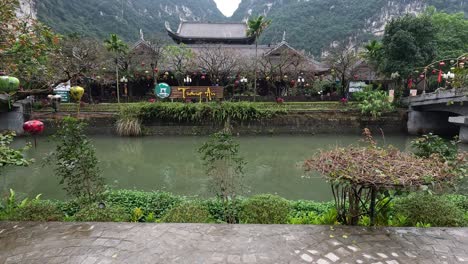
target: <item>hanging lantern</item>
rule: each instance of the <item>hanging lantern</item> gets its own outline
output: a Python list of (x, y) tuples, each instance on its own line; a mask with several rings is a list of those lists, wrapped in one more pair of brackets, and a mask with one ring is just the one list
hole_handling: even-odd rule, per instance
[(237, 79), (234, 83), (234, 84), (236, 87), (239, 86), (239, 82), (240, 83)]
[(5, 76), (0, 76), (0, 93), (10, 93), (18, 91), (19, 88), (20, 82), (17, 78), (13, 77)]
[(420, 77), (422, 79), (426, 78), (425, 77), (425, 75), (424, 74), (420, 74), (419, 78)]
[(159, 69), (156, 67), (155, 69), (154, 67), (154, 72), (157, 73), (158, 73)]
[(354, 75), (354, 79), (357, 80), (358, 80), (359, 76), (360, 75)]
[(84, 94), (84, 88), (77, 86), (70, 88), (70, 95), (73, 99), (77, 101), (81, 101), (81, 99)]
[(432, 74), (436, 74), (438, 72), (434, 69), (432, 72)]
[(204, 75), (202, 75), (201, 78), (203, 80), (205, 80), (206, 76)]
[(292, 88), (293, 87), (294, 87), (296, 83), (296, 81), (295, 80), (291, 80), (290, 84)]
[(37, 147), (37, 143), (36, 136), (44, 131), (44, 126), (43, 122), (36, 120), (30, 120), (32, 121), (28, 121), (23, 124), (23, 130), (28, 133), (32, 135), (34, 138), (34, 145), (36, 149)]
[(141, 65), (141, 67), (145, 67), (146, 63), (145, 65), (145, 62), (142, 62)]
[(444, 63), (443, 61), (438, 64), (441, 66), (445, 66), (445, 61)]
[(36, 120), (32, 120), (24, 123), (23, 126), (24, 131), (32, 135), (36, 135), (41, 134), (44, 130), (44, 126), (43, 122)]

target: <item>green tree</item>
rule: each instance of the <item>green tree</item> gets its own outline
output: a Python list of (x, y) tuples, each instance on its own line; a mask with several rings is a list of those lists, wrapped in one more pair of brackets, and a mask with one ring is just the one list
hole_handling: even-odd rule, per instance
[(266, 20), (264, 16), (259, 16), (255, 18), (253, 18), (248, 20), (248, 28), (247, 35), (250, 37), (254, 37), (255, 39), (255, 47), (256, 45), (255, 54), (255, 63), (254, 70), (255, 68), (254, 77), (254, 100), (256, 100), (257, 90), (257, 79), (258, 57), (258, 40), (262, 34), (271, 23), (271, 20)]
[(239, 156), (239, 144), (234, 142), (231, 134), (227, 132), (220, 132), (213, 135), (199, 150), (199, 152), (206, 168), (207, 173), (210, 177), (213, 190), (217, 197), (222, 200), (225, 219), (225, 221), (229, 223), (236, 223), (236, 198), (242, 189), (242, 181), (245, 163), (244, 159)]
[(59, 126), (58, 132), (54, 137), (57, 144), (56, 150), (50, 154), (47, 160), (48, 163), (54, 163), (55, 167), (55, 173), (60, 179), (60, 184), (66, 185), (64, 187), (68, 194), (77, 198), (84, 198), (88, 201), (92, 201), (96, 199), (99, 194), (103, 191), (104, 183), (98, 164), (98, 160), (96, 156), (95, 150), (90, 141), (84, 133), (85, 124), (74, 118), (68, 117), (63, 119)]
[(128, 51), (128, 45), (115, 34), (111, 34), (109, 39), (104, 40), (104, 44), (107, 50), (113, 53), (114, 53), (115, 57), (116, 71), (116, 84), (117, 100), (119, 104), (120, 102), (119, 81), (119, 65), (118, 61), (120, 56)]
[(52, 75), (48, 65), (50, 55), (57, 52), (60, 39), (50, 28), (30, 17), (16, 17), (16, 11), (19, 6), (19, 2), (15, 0), (5, 0), (0, 3), (0, 68), (6, 71), (11, 75), (17, 76), (27, 88), (39, 88), (46, 87), (51, 83)]
[(430, 19), (435, 29), (435, 40), (437, 44), (437, 59), (456, 58), (468, 51), (468, 21), (465, 17), (464, 13), (449, 14), (444, 12), (436, 12), (436, 8), (430, 7), (425, 13)]
[(372, 66), (376, 69), (381, 61), (382, 57), (382, 47), (383, 49), (382, 43), (377, 40), (370, 40), (364, 47), (364, 52), (362, 53), (362, 57)]
[(436, 56), (437, 48), (435, 37), (436, 37), (436, 30), (430, 18), (426, 15), (415, 16), (408, 15), (394, 19), (386, 26), (383, 41), (383, 58), (382, 71), (389, 76), (393, 73), (398, 72), (403, 79), (409, 78), (414, 69), (418, 67), (422, 67), (433, 61)]

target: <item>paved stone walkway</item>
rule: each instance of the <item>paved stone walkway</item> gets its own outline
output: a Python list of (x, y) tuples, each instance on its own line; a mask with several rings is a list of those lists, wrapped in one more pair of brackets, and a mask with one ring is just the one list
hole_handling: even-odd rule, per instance
[(216, 225), (101, 223), (24, 223), (0, 222), (0, 263), (18, 263), (37, 264), (60, 263), (95, 264), (120, 263), (138, 264), (149, 263), (294, 263), (315, 263), (319, 264), (350, 263), (405, 264), (410, 263), (468, 263), (468, 229), (406, 229), (400, 228), (374, 229), (320, 226)]

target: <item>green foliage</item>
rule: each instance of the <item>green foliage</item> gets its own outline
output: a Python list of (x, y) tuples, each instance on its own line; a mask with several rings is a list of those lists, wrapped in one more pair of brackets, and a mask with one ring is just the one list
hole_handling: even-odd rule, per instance
[(302, 216), (305, 214), (312, 213), (316, 213), (314, 214), (320, 215), (329, 211), (335, 207), (335, 204), (332, 202), (318, 202), (310, 201), (301, 200), (297, 201), (291, 201), (291, 216), (297, 217)]
[(179, 205), (173, 208), (166, 213), (161, 220), (161, 222), (170, 223), (210, 223), (214, 221), (207, 208), (198, 203), (194, 202), (187, 202)]
[(334, 225), (338, 224), (337, 218), (338, 216), (337, 212), (335, 208), (332, 208), (327, 211), (320, 214), (318, 214), (315, 212), (310, 212), (303, 214), (302, 213), (301, 216), (292, 217), (288, 219), (290, 224), (302, 225)]
[(389, 76), (393, 73), (398, 72), (402, 78), (406, 79), (415, 68), (427, 65), (435, 59), (437, 50), (437, 44), (435, 40), (436, 30), (430, 18), (425, 15), (415, 16), (407, 15), (403, 17), (394, 19), (386, 25), (384, 37), (382, 41), (383, 45), (383, 59), (382, 70)]
[(104, 195), (104, 202), (111, 205), (120, 207), (126, 209), (129, 214), (136, 208), (140, 208), (144, 213), (148, 215), (152, 213), (155, 218), (160, 218), (169, 210), (183, 201), (183, 198), (174, 195), (166, 192), (146, 192), (126, 190), (114, 190), (110, 191)]
[(49, 155), (48, 159), (48, 163), (54, 163), (55, 167), (55, 173), (60, 179), (60, 184), (63, 184), (65, 189), (69, 195), (79, 198), (83, 197), (91, 201), (95, 199), (103, 190), (103, 179), (100, 172), (96, 155), (95, 150), (87, 136), (84, 133), (85, 124), (77, 119), (67, 117), (63, 119), (59, 126), (58, 132), (54, 137), (57, 144), (56, 150)]
[(288, 217), (291, 208), (289, 202), (283, 198), (274, 195), (268, 194), (262, 195), (257, 195), (250, 198), (244, 201), (242, 205), (242, 210), (240, 214), (240, 219), (241, 223), (250, 224), (284, 224), (288, 222)]
[(128, 106), (123, 109), (120, 115), (121, 119), (130, 118), (139, 119), (144, 122), (148, 122), (154, 120), (158, 120), (174, 122), (213, 122), (217, 124), (224, 124), (227, 119), (234, 121), (243, 121), (256, 120), (264, 118), (269, 118), (275, 115), (285, 113), (285, 111), (280, 109), (262, 109), (255, 104), (246, 102), (236, 103), (225, 102), (223, 103), (186, 104), (182, 103), (147, 103), (133, 104)]
[(245, 163), (244, 159), (239, 156), (239, 144), (234, 142), (231, 134), (227, 132), (221, 132), (213, 134), (210, 139), (199, 149), (199, 153), (206, 169), (206, 172), (209, 176), (212, 189), (217, 198), (222, 200), (224, 207), (224, 211), (225, 221), (229, 223), (235, 223), (236, 219), (235, 215), (237, 196), (242, 190), (242, 182), (244, 171)]
[(72, 219), (76, 221), (85, 222), (127, 222), (131, 220), (131, 216), (124, 208), (115, 206), (107, 206), (104, 208), (99, 208), (97, 204), (90, 204), (81, 209), (79, 212), (74, 215)]
[(44, 201), (36, 199), (25, 203), (21, 205), (14, 211), (12, 216), (9, 220), (22, 221), (61, 221), (64, 219), (64, 215), (62, 211), (58, 208), (56, 204), (50, 201)]
[(33, 161), (25, 158), (24, 153), (28, 148), (29, 150), (30, 145), (20, 149), (14, 149), (10, 147), (10, 146), (14, 139), (15, 133), (7, 133), (3, 134), (0, 134), (0, 175), (5, 167), (12, 166), (27, 166)]
[(412, 147), (415, 149), (415, 155), (422, 157), (427, 158), (436, 153), (440, 157), (446, 160), (452, 160), (456, 158), (458, 151), (457, 144), (459, 143), (458, 140), (454, 140), (448, 141), (440, 137), (431, 133), (423, 136), (411, 142)]
[(425, 13), (431, 20), (436, 30), (437, 54), (438, 59), (457, 58), (468, 51), (468, 21), (466, 18), (464, 13), (449, 14), (444, 12), (436, 12), (436, 8), (429, 8)]
[(460, 226), (464, 225), (464, 212), (452, 201), (443, 196), (439, 196), (422, 193), (416, 193), (404, 198), (400, 199), (395, 202), (395, 213), (407, 217), (407, 224), (411, 226), (421, 225), (421, 223), (428, 224), (432, 226)]
[(389, 100), (388, 94), (384, 91), (378, 90), (374, 90), (370, 87), (365, 87), (364, 91), (353, 94), (353, 95), (359, 103), (358, 107), (363, 115), (369, 115), (374, 119), (379, 117), (386, 112), (394, 111), (394, 108)]
[[(132, 213), (131, 221), (134, 222), (140, 222), (144, 220), (144, 213), (142, 209), (140, 208), (135, 208)], [(153, 215), (154, 217), (154, 214)]]

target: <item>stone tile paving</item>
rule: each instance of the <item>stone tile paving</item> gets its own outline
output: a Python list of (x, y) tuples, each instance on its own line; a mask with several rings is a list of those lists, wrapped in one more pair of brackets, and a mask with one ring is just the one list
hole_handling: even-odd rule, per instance
[(187, 224), (143, 224), (121, 223), (28, 223), (0, 222), (0, 263), (22, 263), (33, 264), (60, 263), (93, 264), (126, 263), (132, 264), (155, 263), (284, 263), (292, 264), (301, 263), (333, 264), (338, 263), (372, 263), (381, 264), (432, 263), (468, 263), (468, 229), (432, 228), (428, 229), (400, 228), (368, 229), (357, 227), (351, 227), (264, 225), (209, 225)]

